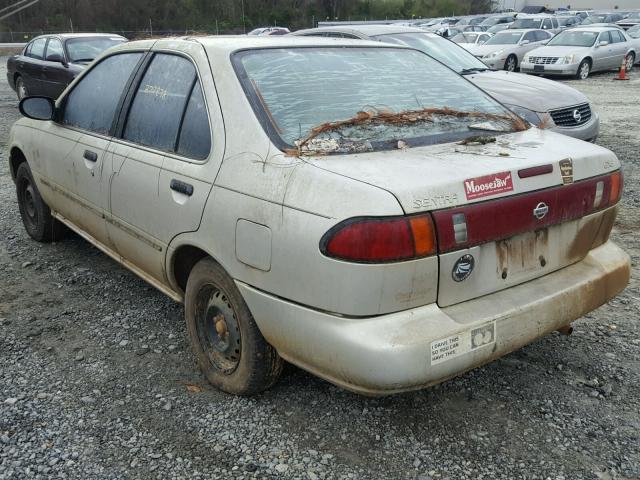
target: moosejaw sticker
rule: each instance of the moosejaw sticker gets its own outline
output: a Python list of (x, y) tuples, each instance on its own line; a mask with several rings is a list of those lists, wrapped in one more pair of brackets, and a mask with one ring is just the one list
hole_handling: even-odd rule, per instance
[(511, 172), (508, 171), (470, 179), (464, 181), (465, 192), (467, 200), (490, 196), (511, 191), (513, 190), (513, 185)]

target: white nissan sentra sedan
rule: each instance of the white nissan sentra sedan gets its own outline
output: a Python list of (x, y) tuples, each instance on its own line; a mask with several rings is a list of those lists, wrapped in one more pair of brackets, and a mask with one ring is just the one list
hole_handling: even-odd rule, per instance
[(571, 322), (608, 301), (628, 285), (630, 258), (609, 239), (622, 189), (620, 163), (613, 153), (598, 146), (530, 126), (465, 79), (423, 53), (407, 47), (343, 39), (242, 37), (151, 40), (130, 43), (108, 51), (69, 86), (57, 101), (31, 96), (20, 103), (24, 117), (14, 125), (10, 138), (10, 167), (25, 228), (34, 240), (45, 242), (61, 238), (63, 223), (177, 301), (183, 302), (190, 339), (201, 369), (213, 385), (232, 394), (252, 394), (276, 382), (284, 359), (340, 386), (363, 394), (382, 395), (429, 386), (506, 354), (556, 330), (567, 331)]

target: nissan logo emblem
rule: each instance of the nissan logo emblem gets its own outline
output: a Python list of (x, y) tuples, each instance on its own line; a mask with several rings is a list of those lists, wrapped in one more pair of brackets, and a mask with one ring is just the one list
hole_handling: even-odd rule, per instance
[(543, 202), (541, 202), (537, 204), (533, 211), (533, 216), (539, 220), (543, 219), (547, 214), (549, 210), (549, 207)]
[(582, 115), (578, 109), (577, 109), (573, 111), (573, 117), (577, 123), (580, 123), (582, 119)]
[(461, 282), (465, 280), (470, 276), (474, 269), (475, 264), (475, 260), (473, 256), (469, 254), (465, 254), (458, 259), (455, 263), (452, 270), (452, 277), (455, 282)]

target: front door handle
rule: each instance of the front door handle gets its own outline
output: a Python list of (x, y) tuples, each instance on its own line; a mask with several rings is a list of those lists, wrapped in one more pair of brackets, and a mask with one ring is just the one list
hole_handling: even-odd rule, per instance
[(98, 156), (97, 153), (93, 152), (94, 151), (85, 150), (83, 155), (84, 159), (85, 159), (91, 162), (95, 162), (98, 160)]
[(176, 179), (172, 179), (170, 183), (170, 188), (175, 191), (190, 197), (194, 192), (194, 187), (190, 184), (181, 181)]

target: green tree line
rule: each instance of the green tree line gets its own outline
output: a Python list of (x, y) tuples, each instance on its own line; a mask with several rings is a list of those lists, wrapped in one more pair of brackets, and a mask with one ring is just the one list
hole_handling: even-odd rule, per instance
[[(0, 27), (5, 31), (30, 31), (34, 30), (53, 31), (67, 30), (84, 31), (200, 31), (214, 33), (243, 32), (259, 26), (278, 25), (294, 29), (311, 27), (314, 22), (325, 20), (360, 20), (408, 18), (426, 18), (487, 12), (492, 9), (493, 0), (40, 0), (40, 2), (1, 22)], [(12, 5), (16, 0), (1, 0), (0, 7)]]

